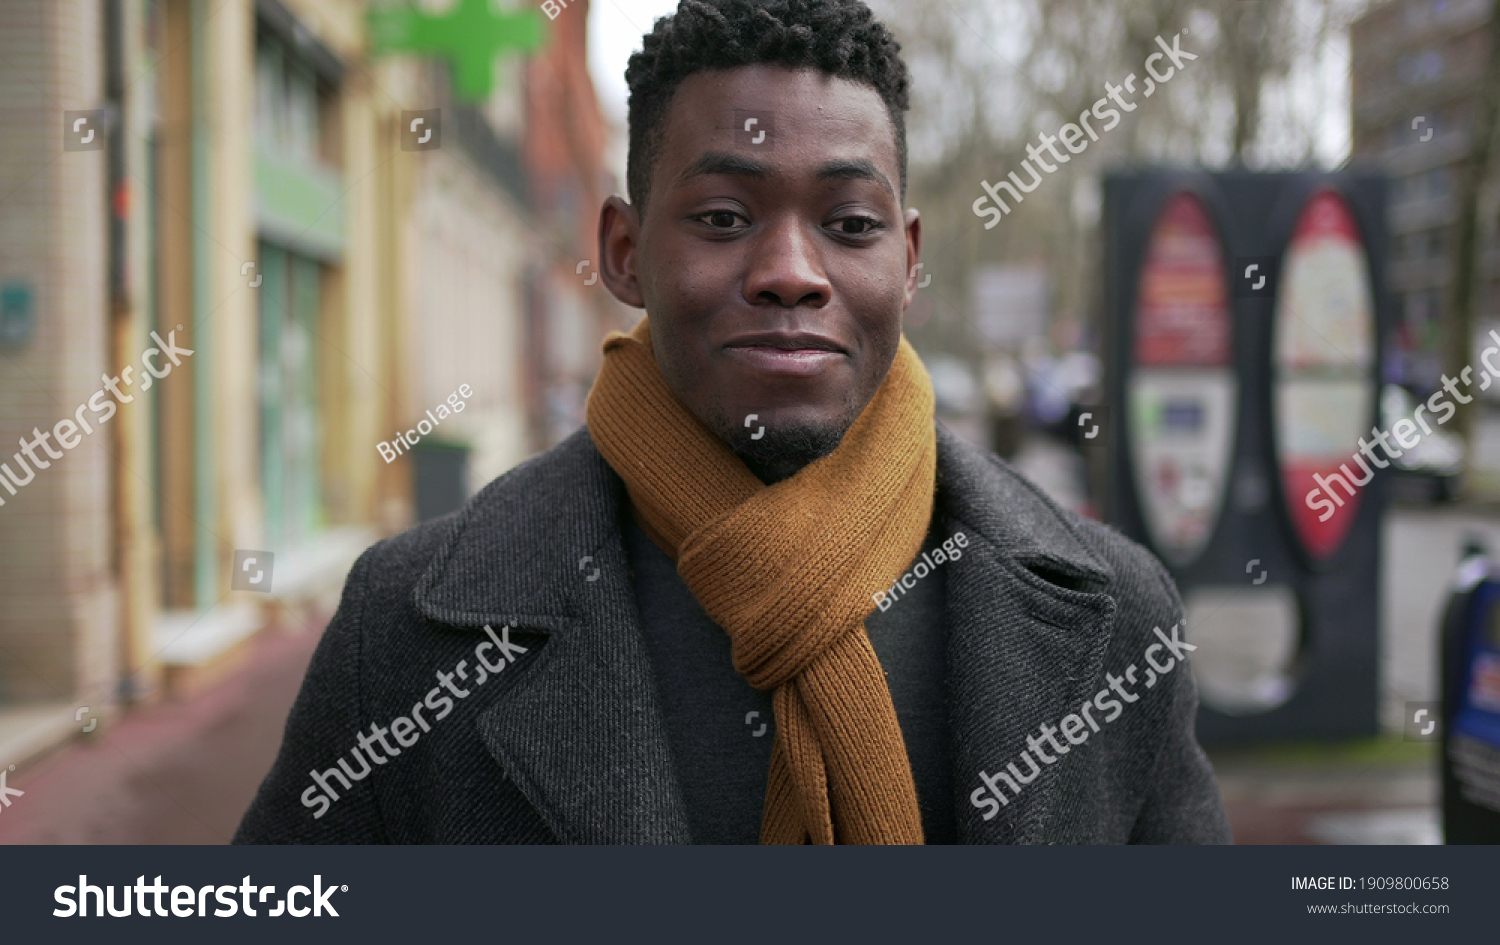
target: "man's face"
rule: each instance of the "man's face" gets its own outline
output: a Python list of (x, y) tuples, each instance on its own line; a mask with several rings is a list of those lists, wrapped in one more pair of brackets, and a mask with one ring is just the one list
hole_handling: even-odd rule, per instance
[(601, 219), (601, 252), (607, 284), (622, 302), (647, 308), (657, 363), (670, 388), (700, 421), (731, 445), (764, 480), (777, 481), (833, 448), (885, 378), (898, 346), (903, 312), (911, 299), (921, 234), (916, 210), (901, 212), (895, 132), (880, 96), (872, 88), (817, 72), (760, 65), (692, 75), (681, 83), (672, 102), (643, 220), (617, 197), (609, 199)]

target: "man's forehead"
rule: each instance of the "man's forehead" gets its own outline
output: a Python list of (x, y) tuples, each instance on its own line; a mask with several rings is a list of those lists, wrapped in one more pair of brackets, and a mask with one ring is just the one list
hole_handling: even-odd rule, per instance
[[(664, 142), (662, 167), (676, 183), (702, 173), (722, 172), (724, 152), (732, 152), (746, 159), (741, 163), (773, 167), (792, 154), (836, 158), (842, 163), (877, 166), (888, 161), (894, 170), (895, 147), (894, 130), (882, 99), (873, 88), (811, 69), (791, 70), (773, 66), (751, 66), (694, 74), (682, 83), (673, 99)], [(859, 177), (865, 174), (846, 172), (822, 176)]]

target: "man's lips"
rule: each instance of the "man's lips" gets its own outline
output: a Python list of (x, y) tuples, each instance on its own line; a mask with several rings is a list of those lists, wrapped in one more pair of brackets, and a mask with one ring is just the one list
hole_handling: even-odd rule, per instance
[(772, 375), (805, 377), (817, 375), (839, 360), (847, 357), (847, 352), (833, 340), (824, 336), (803, 332), (761, 332), (732, 337), (723, 347), (730, 357), (756, 371)]

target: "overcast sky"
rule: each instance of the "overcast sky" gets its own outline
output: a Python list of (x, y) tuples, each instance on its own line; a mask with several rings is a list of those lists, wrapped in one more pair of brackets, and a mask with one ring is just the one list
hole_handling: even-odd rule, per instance
[(592, 0), (589, 28), (589, 63), (596, 90), (606, 115), (624, 125), (627, 94), (624, 73), (629, 56), (640, 48), (642, 39), (657, 18), (675, 11), (677, 0)]
[[(1302, 63), (1286, 81), (1269, 88), (1263, 101), (1266, 143), (1274, 150), (1286, 122), (1312, 120), (1317, 128), (1317, 155), (1325, 166), (1335, 166), (1348, 154), (1348, 37), (1339, 34), (1316, 61)], [(677, 0), (590, 0), (589, 66), (605, 118), (617, 126), (609, 159), (624, 192), (624, 138), (627, 96), (624, 73), (628, 57), (640, 47), (642, 36), (649, 31), (656, 18), (676, 11)]]
[(616, 175), (620, 194), (625, 190), (625, 140), (627, 93), (624, 73), (629, 56), (640, 48), (642, 39), (657, 18), (675, 11), (677, 0), (591, 0), (588, 33), (590, 71), (605, 119), (616, 126), (617, 133), (612, 136), (608, 163)]

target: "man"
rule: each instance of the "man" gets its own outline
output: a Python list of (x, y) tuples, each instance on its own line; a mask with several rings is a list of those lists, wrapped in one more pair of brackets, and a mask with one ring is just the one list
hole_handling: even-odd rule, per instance
[(894, 39), (859, 0), (687, 0), (658, 23), (630, 64), (629, 201), (608, 199), (600, 219), (601, 275), (612, 294), (649, 314), (631, 334), (610, 336), (581, 432), (490, 484), (457, 513), (373, 546), (355, 566), (289, 720), (283, 749), (237, 833), (237, 842), (931, 842), (1224, 842), (1229, 831), (1210, 768), (1192, 735), (1196, 696), (1181, 636), (1181, 605), (1170, 578), (1150, 554), (1105, 527), (1061, 510), (1001, 461), (935, 427), (931, 383), (899, 327), (913, 295), (921, 238), (919, 213), (905, 209), (907, 72)]

